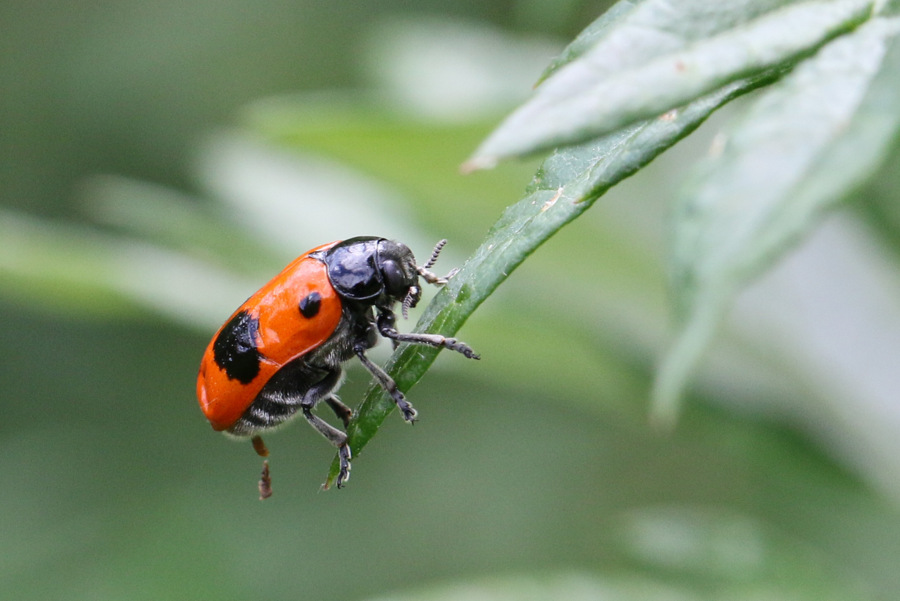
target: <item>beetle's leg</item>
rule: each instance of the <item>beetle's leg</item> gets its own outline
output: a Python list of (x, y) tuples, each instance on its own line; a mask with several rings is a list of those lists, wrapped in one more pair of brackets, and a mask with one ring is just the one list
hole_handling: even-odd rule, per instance
[(339, 463), (340, 466), (336, 484), (339, 489), (343, 487), (349, 477), (351, 465), (352, 454), (349, 445), (345, 443), (342, 446), (338, 447)]
[(417, 416), (417, 412), (398, 388), (396, 382), (381, 368), (370, 360), (365, 354), (366, 349), (363, 345), (357, 344), (353, 349), (357, 356), (365, 367), (375, 378), (379, 384), (391, 397), (398, 407), (406, 421), (410, 423), (414, 423)]
[(458, 352), (471, 359), (480, 359), (480, 357), (471, 347), (455, 338), (450, 338), (435, 334), (424, 334), (400, 333), (394, 326), (396, 319), (392, 311), (381, 310), (378, 315), (377, 326), (382, 336), (391, 339), (394, 343), (405, 342), (416, 344), (424, 344), (438, 348), (445, 348)]
[(346, 405), (342, 403), (338, 397), (332, 394), (325, 399), (326, 402), (336, 415), (343, 423), (345, 428), (349, 426), (349, 422), (353, 415), (353, 411)]
[(264, 500), (272, 496), (271, 478), (270, 474), (268, 461), (264, 459), (261, 476), (258, 484), (258, 488), (260, 495), (260, 500)]
[(310, 406), (303, 405), (301, 409), (304, 417), (314, 428), (334, 445), (338, 450), (340, 466), (337, 481), (338, 488), (343, 487), (344, 483), (349, 479), (350, 463), (352, 456), (350, 448), (347, 442), (347, 435), (340, 430), (332, 426), (312, 413)]
[(258, 434), (251, 437), (251, 442), (254, 449), (259, 456), (264, 458), (269, 456), (269, 452), (262, 438)]
[[(312, 413), (312, 408), (327, 394), (326, 402), (334, 409), (332, 402), (333, 397), (330, 393), (340, 379), (341, 373), (340, 368), (332, 368), (326, 372), (325, 377), (313, 386), (305, 393), (300, 405), (303, 416), (308, 422), (312, 426), (333, 445), (338, 448), (340, 467), (337, 482), (338, 489), (349, 479), (350, 465), (352, 454), (347, 441), (347, 435)], [(343, 404), (338, 401), (337, 403), (349, 411)]]

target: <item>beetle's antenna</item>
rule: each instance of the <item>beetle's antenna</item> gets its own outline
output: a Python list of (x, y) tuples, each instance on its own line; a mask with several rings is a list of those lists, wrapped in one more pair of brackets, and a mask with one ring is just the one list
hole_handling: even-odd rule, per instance
[(416, 286), (412, 286), (401, 304), (402, 315), (404, 319), (408, 319), (408, 315), (409, 309), (415, 306), (421, 294), (421, 290)]
[(433, 266), (436, 262), (440, 253), (443, 248), (447, 243), (447, 239), (441, 239), (435, 246), (433, 250), (432, 254), (430, 258), (422, 268), (426, 270)]
[(449, 280), (459, 269), (454, 269), (444, 277), (440, 277), (428, 270), (435, 264), (442, 249), (447, 243), (447, 239), (442, 239), (436, 244), (429, 260), (423, 266), (417, 266), (417, 270), (420, 276), (428, 283), (434, 285), (445, 285)]

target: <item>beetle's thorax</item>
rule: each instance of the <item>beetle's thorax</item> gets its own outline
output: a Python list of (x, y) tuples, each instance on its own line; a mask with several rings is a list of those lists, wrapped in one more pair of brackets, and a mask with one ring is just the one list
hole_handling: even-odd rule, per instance
[(343, 241), (314, 255), (326, 264), (330, 283), (345, 302), (390, 309), (397, 302), (401, 302), (414, 291), (419, 291), (419, 278), (414, 255), (406, 245), (382, 238), (372, 237), (358, 237)]

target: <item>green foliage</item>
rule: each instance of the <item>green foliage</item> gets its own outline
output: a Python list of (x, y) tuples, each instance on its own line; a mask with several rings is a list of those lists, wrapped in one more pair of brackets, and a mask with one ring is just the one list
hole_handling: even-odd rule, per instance
[[(544, 71), (534, 94), (489, 136), (490, 114), (455, 121), (403, 114), (381, 94), (359, 92), (271, 97), (247, 104), (236, 130), (208, 138), (193, 168), (198, 188), (191, 195), (125, 177), (93, 176), (81, 185), (78, 204), (92, 223), (54, 222), (5, 209), (0, 212), (0, 290), (10, 305), (2, 375), (9, 402), (0, 468), (26, 477), (0, 495), (9, 562), (0, 565), (0, 577), (14, 591), (52, 592), (68, 598), (381, 598), (395, 590), (402, 599), (892, 599), (900, 592), (894, 564), (900, 549), (899, 512), (870, 485), (896, 479), (888, 442), (848, 430), (809, 388), (810, 375), (791, 364), (767, 373), (781, 388), (751, 373), (771, 366), (741, 340), (725, 339), (725, 369), (699, 393), (689, 384), (738, 292), (775, 263), (838, 203), (864, 196), (889, 242), (899, 248), (896, 171), (891, 169), (900, 112), (897, 2), (740, 0), (735, 2), (636, 0), (618, 2), (574, 40)], [(358, 410), (348, 430), (357, 468), (346, 492), (316, 496), (312, 490), (332, 451), (313, 435), (272, 437), (274, 497), (263, 506), (255, 502), (256, 457), (211, 435), (190, 398), (200, 350), (222, 318), (289, 258), (325, 240), (370, 232), (407, 241), (421, 257), (440, 236), (451, 240), (439, 264), (462, 269), (423, 309), (414, 330), (459, 335), (484, 356), (479, 364), (403, 345), (386, 362), (389, 371), (416, 404), (424, 419), (411, 434), (389, 416), (391, 399), (353, 368), (341, 395)], [(619, 192), (629, 203), (669, 203), (667, 266), (677, 335), (651, 388), (654, 357), (666, 338), (662, 272), (648, 238), (626, 227)], [(696, 161), (693, 132), (725, 106), (729, 112), (706, 155)], [(732, 409), (743, 397), (777, 404), (802, 434), (768, 414), (754, 419)], [(466, 169), (549, 151), (541, 163), (518, 163), (461, 178), (456, 165), (478, 146)], [(653, 396), (656, 424), (672, 426), (685, 393), (693, 400), (668, 438), (647, 427), (647, 398)], [(422, 51), (427, 68), (409, 79), (422, 88), (448, 76)], [(686, 185), (676, 192), (656, 158), (687, 169)], [(651, 192), (622, 191), (631, 175), (648, 177)], [(62, 317), (63, 328), (34, 316), (35, 306)], [(149, 311), (173, 323), (131, 321)]]
[[(681, 322), (678, 339), (662, 365), (654, 393), (654, 421), (671, 428), (679, 398), (735, 294), (816, 223), (823, 210), (849, 196), (887, 157), (900, 124), (897, 32), (900, 21), (873, 16), (871, 2), (806, 2), (781, 8), (780, 3), (750, 1), (710, 7), (706, 2), (686, 3), (678, 14), (664, 12), (655, 1), (640, 3), (622, 2), (593, 24), (548, 68), (534, 97), (509, 117), (482, 145), (465, 168), (489, 165), (502, 157), (532, 153), (559, 144), (579, 144), (558, 149), (541, 166), (524, 199), (507, 209), (457, 276), (423, 316), (416, 329), (453, 335), (467, 318), (528, 255), (604, 193), (692, 131), (719, 106), (776, 78), (781, 80), (753, 104), (743, 125), (724, 135), (725, 150), (701, 164), (673, 216), (672, 288)], [(362, 450), (392, 407), (388, 396), (372, 387), (350, 430), (352, 447)], [(410, 348), (398, 350), (390, 365), (402, 390), (408, 390), (423, 374), (438, 353)], [(852, 29), (869, 16), (867, 24), (827, 44), (836, 35)], [(611, 52), (617, 46), (638, 50), (626, 54)]]
[(889, 154), (900, 123), (897, 102), (900, 97), (900, 44), (896, 41), (900, 20), (875, 19), (819, 51), (756, 101), (743, 122), (725, 135), (722, 151), (699, 167), (692, 182), (687, 186), (673, 215), (672, 287), (682, 323), (678, 341), (662, 367), (656, 395), (656, 417), (666, 422), (673, 421), (678, 394), (734, 296), (749, 280), (774, 263), (790, 244), (811, 230), (829, 207), (851, 196)]
[(531, 99), (509, 117), (477, 150), (468, 163), (472, 168), (488, 166), (505, 157), (520, 156), (565, 144), (576, 143), (614, 131), (637, 120), (653, 118), (737, 79), (780, 68), (811, 52), (834, 36), (852, 29), (871, 13), (872, 0), (862, 0), (785, 3), (767, 0), (721, 3), (711, 9), (710, 3), (700, 0), (682, 3), (677, 11), (668, 10), (668, 2), (650, 0), (639, 4), (610, 23), (589, 29), (588, 36), (597, 38), (587, 51), (567, 53), (570, 61), (563, 70), (555, 63), (553, 77), (543, 82)]

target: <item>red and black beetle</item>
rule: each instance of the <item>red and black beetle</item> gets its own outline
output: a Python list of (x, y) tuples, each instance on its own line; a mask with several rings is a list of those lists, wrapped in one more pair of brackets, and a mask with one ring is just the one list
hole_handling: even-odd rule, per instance
[(406, 334), (396, 331), (394, 305), (401, 302), (404, 316), (420, 299), (419, 277), (432, 284), (447, 283), (429, 271), (445, 241), (439, 243), (427, 264), (418, 267), (412, 252), (406, 245), (379, 237), (358, 237), (320, 246), (298, 257), (236, 310), (213, 337), (202, 358), (196, 389), (200, 406), (213, 428), (240, 437), (251, 437), (258, 454), (267, 455), (259, 433), (280, 425), (301, 412), (307, 421), (339, 450), (340, 470), (336, 484), (341, 487), (349, 477), (351, 453), (346, 435), (311, 412), (318, 402), (324, 400), (346, 426), (353, 412), (334, 395), (342, 376), (341, 364), (355, 355), (393, 399), (407, 422), (414, 422), (417, 413), (388, 374), (364, 354), (377, 343), (378, 334), (397, 343), (406, 342), (450, 349), (477, 360), (479, 356), (467, 345), (455, 339), (433, 334)]

